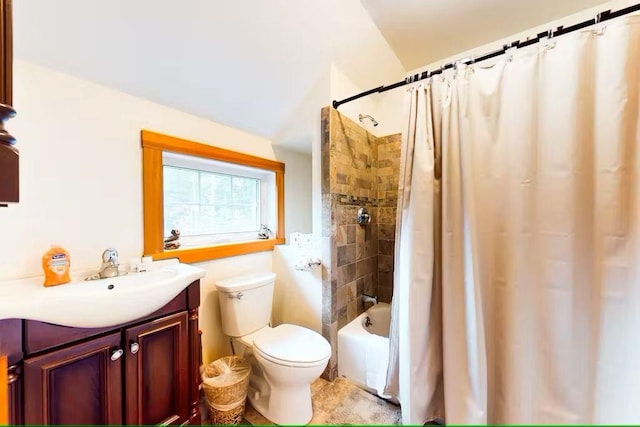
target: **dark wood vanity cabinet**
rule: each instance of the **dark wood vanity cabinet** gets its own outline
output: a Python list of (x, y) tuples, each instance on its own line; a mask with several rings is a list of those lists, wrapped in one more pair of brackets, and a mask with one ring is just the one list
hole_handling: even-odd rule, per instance
[(23, 334), (22, 321), (18, 319), (6, 319), (0, 321), (0, 351), (8, 356), (8, 412), (10, 424), (23, 424), (22, 411), (22, 362), (23, 357), (22, 338)]
[(183, 424), (189, 420), (188, 363), (188, 335), (187, 314), (184, 312), (125, 330), (125, 340), (128, 352), (125, 362), (126, 400), (125, 406), (126, 424), (146, 425), (159, 424)]
[(198, 328), (199, 281), (196, 281), (160, 310), (134, 322), (107, 328), (71, 328), (28, 320), (0, 320), (0, 340), (10, 327), (19, 328), (23, 355), (21, 360), (12, 359), (9, 364), (21, 373), (14, 382), (16, 393), (10, 393), (10, 423), (15, 424), (188, 424), (202, 424), (199, 409), (199, 368), (201, 347)]
[(117, 332), (82, 343), (47, 352), (42, 355), (25, 359), (23, 369), (23, 377), (25, 394), (24, 409), (26, 424), (122, 424), (122, 357), (112, 357), (121, 347), (121, 334)]

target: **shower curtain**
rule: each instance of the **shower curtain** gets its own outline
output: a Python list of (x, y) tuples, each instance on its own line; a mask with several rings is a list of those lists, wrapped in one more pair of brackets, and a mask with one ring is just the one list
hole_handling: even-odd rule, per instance
[(640, 16), (631, 16), (507, 54), (491, 66), (458, 66), (453, 73), (433, 77), (408, 92), (407, 129), (404, 133), (390, 348), (387, 390), (400, 398), (404, 423), (421, 423), (443, 415), (447, 423), (640, 423), (640, 246)]

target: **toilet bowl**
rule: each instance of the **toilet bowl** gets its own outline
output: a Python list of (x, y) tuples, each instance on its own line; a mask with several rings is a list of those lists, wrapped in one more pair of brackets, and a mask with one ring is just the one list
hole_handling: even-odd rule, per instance
[(324, 338), (315, 332), (303, 327), (289, 324), (283, 324), (274, 328), (266, 327), (249, 336), (240, 338), (240, 342), (250, 348), (253, 360), (253, 371), (248, 398), (254, 408), (270, 420), (278, 424), (307, 424), (313, 416), (310, 389), (310, 384), (323, 373), (331, 354), (330, 344)]
[(266, 275), (244, 276), (223, 281), (217, 283), (222, 316), (223, 333), (231, 337), (237, 354), (248, 358), (253, 366), (248, 393), (248, 398), (253, 407), (272, 422), (279, 424), (307, 424), (313, 417), (310, 388), (310, 384), (322, 374), (331, 356), (331, 348), (327, 340), (316, 332), (298, 325), (287, 324), (271, 327), (269, 323), (275, 274), (270, 273)]

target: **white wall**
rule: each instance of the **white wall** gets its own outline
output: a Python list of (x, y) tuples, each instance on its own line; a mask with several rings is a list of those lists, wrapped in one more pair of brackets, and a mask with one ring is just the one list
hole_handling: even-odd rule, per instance
[[(373, 94), (342, 105), (338, 109), (340, 113), (347, 116), (357, 123), (359, 114), (370, 115), (378, 122), (378, 126), (373, 126), (370, 120), (365, 119), (362, 126), (371, 133), (379, 137), (402, 132), (402, 127), (404, 88), (400, 88), (378, 94)], [(331, 98), (337, 101), (373, 88), (358, 85), (343, 72), (335, 63), (331, 65)], [(384, 84), (390, 84), (403, 79), (404, 74), (399, 71), (394, 81), (385, 81)]]
[[(143, 244), (140, 129), (148, 129), (276, 160), (271, 141), (70, 76), (16, 59), (14, 70), (14, 105), (19, 115), (8, 123), (8, 127), (17, 140), (21, 155), (21, 203), (0, 210), (0, 280), (41, 275), (41, 256), (52, 243), (63, 245), (70, 251), (72, 272), (94, 271), (99, 267), (101, 252), (110, 245), (117, 248), (122, 259), (142, 255)], [(228, 351), (225, 338), (221, 334), (216, 292), (214, 286), (215, 280), (250, 271), (272, 271), (272, 252), (265, 252), (197, 264), (208, 271), (202, 282), (201, 328), (206, 362)], [(287, 204), (295, 204), (298, 192), (308, 205), (309, 189), (291, 185), (287, 192)], [(297, 165), (287, 165), (286, 179), (296, 181)], [(298, 224), (304, 223), (302, 213), (297, 220)], [(305, 174), (299, 181), (311, 180)], [(289, 160), (298, 158), (289, 154)]]
[(304, 254), (303, 250), (287, 245), (275, 247), (273, 254), (273, 270), (276, 275), (276, 281), (274, 293), (273, 314), (273, 322), (275, 326), (284, 323), (297, 324), (314, 330), (318, 333), (322, 333), (322, 270), (320, 266), (313, 267), (310, 271), (298, 271), (295, 266)]
[(291, 232), (311, 233), (312, 229), (312, 200), (311, 196), (312, 190), (311, 170), (312, 164), (312, 159), (310, 154), (298, 152), (274, 145), (273, 150), (277, 159), (285, 164), (285, 229), (286, 239)]

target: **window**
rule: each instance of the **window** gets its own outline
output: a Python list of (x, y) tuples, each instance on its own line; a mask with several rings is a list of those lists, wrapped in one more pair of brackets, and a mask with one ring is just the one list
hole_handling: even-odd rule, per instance
[[(177, 257), (183, 262), (193, 262), (272, 249), (275, 244), (284, 243), (283, 216), (284, 184), (284, 164), (277, 162), (148, 131), (142, 131), (144, 206), (145, 253), (157, 259)], [(180, 248), (164, 250), (164, 238), (171, 235), (173, 228), (180, 231)], [(264, 226), (269, 229), (269, 239), (257, 239)]]

